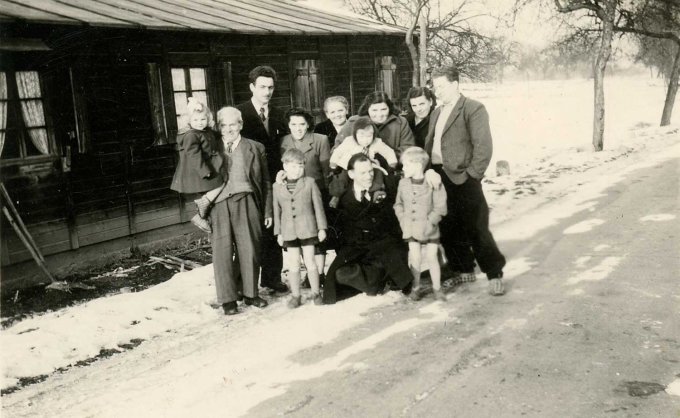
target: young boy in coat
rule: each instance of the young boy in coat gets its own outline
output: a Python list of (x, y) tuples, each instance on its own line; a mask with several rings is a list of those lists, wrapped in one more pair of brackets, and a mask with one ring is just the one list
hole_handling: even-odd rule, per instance
[(412, 290), (410, 296), (412, 300), (420, 300), (421, 248), (425, 246), (430, 274), (432, 281), (435, 300), (446, 301), (446, 297), (441, 290), (441, 275), (438, 257), (438, 251), (440, 239), (439, 222), (447, 213), (446, 191), (441, 187), (434, 189), (425, 182), (424, 172), (430, 160), (426, 151), (418, 147), (412, 147), (405, 150), (401, 157), (403, 168), (404, 178), (400, 180), (394, 205), (394, 211), (399, 221), (403, 236), (409, 247), (409, 265), (414, 278)]
[(289, 267), (288, 276), (292, 296), (288, 303), (289, 308), (296, 308), (301, 305), (300, 284), (300, 253), (302, 252), (312, 293), (312, 299), (317, 305), (322, 303), (319, 288), (319, 273), (315, 260), (315, 246), (326, 239), (327, 222), (320, 191), (314, 178), (304, 176), (305, 158), (303, 152), (292, 147), (283, 153), (282, 162), (286, 177), (284, 184), (275, 183), (273, 187), (274, 213), (274, 234), (277, 238), (278, 244), (285, 249), (284, 262)]

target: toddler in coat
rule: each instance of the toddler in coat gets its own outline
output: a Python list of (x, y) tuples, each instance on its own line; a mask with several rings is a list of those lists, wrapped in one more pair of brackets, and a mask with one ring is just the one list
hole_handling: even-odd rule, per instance
[(304, 176), (305, 158), (303, 153), (299, 149), (291, 148), (286, 150), (282, 157), (283, 168), (285, 172), (285, 179), (283, 183), (275, 183), (273, 187), (274, 233), (280, 246), (285, 249), (284, 262), (289, 268), (288, 279), (292, 296), (288, 303), (289, 308), (296, 308), (301, 305), (300, 284), (300, 257), (301, 251), (304, 260), (311, 289), (313, 302), (318, 305), (323, 302), (319, 292), (319, 273), (315, 260), (315, 246), (326, 239), (327, 222), (323, 206), (321, 194), (314, 178)]
[[(204, 193), (215, 189), (219, 190), (223, 183), (223, 179), (219, 172), (223, 160), (215, 145), (215, 137), (213, 131), (215, 125), (212, 113), (206, 105), (190, 96), (185, 112), (180, 119), (179, 131), (177, 137), (177, 145), (179, 152), (179, 162), (172, 180), (171, 189), (183, 193)], [(206, 220), (196, 225), (201, 229), (210, 228)], [(205, 219), (207, 204), (203, 211), (199, 208), (200, 219)]]
[(430, 160), (426, 151), (418, 147), (410, 147), (401, 155), (404, 177), (399, 183), (394, 208), (395, 213), (399, 221), (403, 236), (409, 247), (409, 264), (414, 278), (412, 291), (410, 295), (412, 300), (420, 300), (421, 249), (425, 246), (426, 258), (432, 282), (435, 300), (446, 301), (446, 297), (441, 290), (441, 274), (438, 257), (439, 241), (440, 236), (439, 223), (447, 212), (447, 206), (446, 193), (443, 187), (434, 189), (426, 183), (424, 172)]

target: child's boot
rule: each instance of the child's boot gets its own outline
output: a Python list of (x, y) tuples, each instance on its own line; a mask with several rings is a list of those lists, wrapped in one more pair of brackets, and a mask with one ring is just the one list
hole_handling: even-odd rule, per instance
[(433, 295), (435, 300), (438, 301), (446, 302), (447, 300), (446, 296), (441, 289), (435, 289), (437, 290), (433, 290)]
[(317, 305), (321, 305), (323, 304), (322, 295), (321, 297), (320, 293), (312, 293), (311, 296), (312, 299), (314, 304)]
[(197, 207), (198, 215), (202, 218), (207, 218), (205, 217), (209, 214), (211, 207), (212, 209), (213, 203), (206, 196), (202, 196), (201, 198), (194, 200), (194, 204), (195, 203)]
[(209, 220), (201, 217), (198, 213), (191, 219), (191, 223), (201, 230), (207, 233), (212, 233), (212, 229)]
[(409, 295), (409, 298), (413, 301), (417, 301), (421, 300), (420, 289), (419, 287), (413, 287)]
[(287, 304), (289, 308), (294, 309), (300, 306), (301, 304), (301, 296), (291, 296)]

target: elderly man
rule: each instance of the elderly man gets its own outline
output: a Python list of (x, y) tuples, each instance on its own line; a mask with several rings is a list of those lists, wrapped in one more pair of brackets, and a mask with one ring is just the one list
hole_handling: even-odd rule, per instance
[[(276, 79), (276, 73), (270, 66), (257, 66), (249, 74), (251, 99), (237, 106), (243, 116), (243, 135), (264, 145), (266, 153), (270, 179), (274, 179), (277, 172), (281, 169), (280, 154), (281, 139), (287, 132), (287, 126), (284, 122), (283, 114), (269, 103), (273, 96)], [(261, 285), (276, 292), (283, 293), (289, 292), (287, 286), (281, 281), (282, 259), (281, 249), (278, 245), (271, 229), (263, 231), (262, 242), (262, 264)]]
[(401, 290), (407, 290), (413, 278), (408, 265), (408, 251), (403, 241), (399, 224), (393, 209), (396, 192), (396, 179), (391, 177), (383, 177), (381, 172), (373, 168), (371, 160), (364, 154), (356, 154), (350, 158), (348, 165), (348, 174), (351, 180), (350, 186), (341, 193), (338, 208), (341, 220), (342, 242), (335, 258), (328, 271), (324, 285), (323, 300), (326, 304), (334, 303), (343, 296), (361, 291), (374, 296), (385, 287), (387, 277)]
[(269, 228), (272, 224), (272, 189), (263, 145), (241, 136), (243, 124), (241, 112), (233, 107), (224, 107), (217, 112), (217, 125), (221, 134), (221, 141), (217, 141), (217, 149), (225, 157), (220, 171), (226, 183), (211, 212), (213, 261), (217, 298), (226, 315), (238, 314), (237, 301), (240, 297), (238, 278), (233, 258), (235, 247), (238, 258), (244, 303), (262, 308), (267, 306), (267, 302), (258, 296), (258, 279), (261, 256), (260, 250), (263, 231), (262, 226)]
[(503, 270), (506, 260), (499, 250), (489, 228), (489, 210), (482, 189), (481, 181), (492, 157), (492, 141), (487, 110), (481, 103), (465, 97), (459, 91), (459, 72), (454, 66), (435, 69), (432, 75), (433, 85), (437, 99), (441, 105), (432, 112), (425, 147), (430, 156), (433, 169), (441, 175), (447, 195), (448, 213), (440, 223), (441, 241), (452, 269), (460, 273), (459, 282), (474, 281), (475, 259), (482, 271), (488, 275), (490, 294), (497, 296), (504, 294), (504, 287), (502, 282)]

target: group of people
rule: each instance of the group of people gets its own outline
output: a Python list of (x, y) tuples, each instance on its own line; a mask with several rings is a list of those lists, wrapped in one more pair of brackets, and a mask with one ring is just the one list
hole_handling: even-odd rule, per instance
[[(201, 193), (193, 223), (212, 235), (213, 259), (217, 298), (227, 316), (238, 313), (238, 301), (261, 308), (268, 304), (258, 293), (258, 276), (261, 286), (279, 293), (292, 293), (287, 305), (294, 309), (302, 304), (301, 289), (306, 283), (311, 289), (310, 300), (317, 304), (330, 304), (361, 291), (374, 296), (388, 285), (420, 300), (421, 253), (426, 255), (435, 300), (447, 300), (442, 290), (442, 273), (454, 283), (475, 281), (475, 261), (488, 277), (492, 296), (505, 293), (502, 279), (505, 260), (488, 229), (488, 209), (480, 182), (491, 159), (492, 141), (485, 107), (459, 93), (459, 74), (455, 67), (439, 68), (432, 73), (433, 91), (425, 87), (413, 87), (407, 95), (412, 111), (404, 118), (387, 94), (377, 91), (366, 96), (356, 116), (351, 116), (348, 101), (339, 95), (327, 98), (323, 106), (327, 120), (315, 126), (313, 116), (302, 108), (292, 108), (284, 115), (271, 104), (277, 73), (269, 66), (258, 66), (249, 73), (251, 100), (234, 107), (222, 107), (214, 118), (206, 104), (190, 99), (177, 137), (180, 159), (170, 188), (182, 193)], [(324, 275), (326, 249), (334, 249), (337, 255)], [(307, 281), (301, 282), (301, 262), (307, 270)], [(280, 280), (285, 261), (288, 286)], [(444, 273), (440, 271), (440, 258), (449, 260)]]

